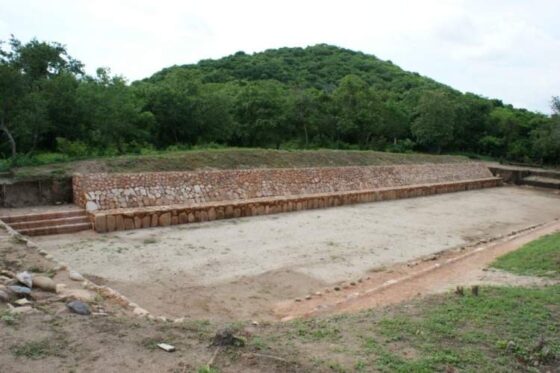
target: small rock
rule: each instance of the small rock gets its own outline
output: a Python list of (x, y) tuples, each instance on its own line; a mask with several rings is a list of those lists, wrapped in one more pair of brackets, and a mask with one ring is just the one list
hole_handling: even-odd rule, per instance
[(43, 256), (47, 256), (48, 254), (48, 252), (42, 249), (40, 249), (39, 252), (39, 254)]
[(17, 307), (10, 310), (10, 313), (15, 314), (21, 314), (30, 313), (34, 311), (34, 309), (30, 306), (24, 306), (20, 307)]
[(26, 271), (18, 273), (17, 272), (16, 278), (19, 282), (25, 285), (29, 288), (31, 288), (33, 284), (32, 279), (32, 277), (30, 273)]
[(10, 300), (10, 296), (9, 295), (6, 291), (2, 290), (0, 290), (0, 302), (8, 302)]
[(133, 314), (137, 316), (145, 316), (149, 315), (149, 312), (146, 310), (140, 307), (135, 307), (133, 311)]
[(69, 274), (69, 278), (74, 281), (83, 281), (84, 279), (84, 277), (79, 273), (75, 271), (70, 271)]
[(351, 287), (352, 286), (356, 286), (356, 282), (350, 282)]
[(89, 315), (92, 313), (91, 312), (88, 305), (78, 300), (77, 300), (67, 303), (67, 307), (73, 312), (82, 315)]
[(251, 324), (254, 326), (259, 326), (259, 322), (254, 320)]
[(311, 300), (312, 299), (311, 295), (308, 295), (304, 298), (307, 300)]
[(49, 254), (45, 256), (45, 259), (49, 260), (53, 260), (55, 258), (50, 254)]
[(31, 290), (29, 288), (21, 286), (16, 285), (12, 285), (7, 287), (9, 291), (10, 291), (18, 295), (29, 295), (31, 294)]
[(295, 298), (295, 302), (300, 302), (303, 300), (300, 298)]
[(212, 345), (217, 346), (236, 346), (241, 347), (245, 345), (245, 340), (241, 338), (234, 335), (233, 330), (229, 328), (224, 328), (226, 329), (219, 330), (214, 337)]
[(158, 318), (157, 316), (157, 320), (163, 322), (167, 322), (168, 320), (167, 318), (163, 316), (159, 316)]
[(339, 291), (342, 289), (338, 286), (337, 286), (335, 287), (334, 288), (335, 291)]
[(30, 241), (27, 241), (26, 246), (29, 248), (37, 248), (38, 246), (38, 245)]
[(6, 276), (0, 275), (0, 283), (5, 284), (11, 281), (12, 280), (11, 278)]
[(42, 290), (53, 292), (57, 291), (56, 290), (56, 285), (54, 281), (50, 278), (45, 276), (34, 276), (32, 282), (33, 286), (34, 286)]
[(93, 292), (86, 289), (76, 289), (60, 288), (60, 292), (57, 292), (62, 299), (68, 299), (79, 300), (83, 302), (94, 302), (97, 294)]
[(320, 292), (315, 292), (314, 295), (318, 296), (322, 296), (322, 293)]
[(16, 278), (16, 274), (14, 272), (7, 270), (1, 270), (0, 272), (0, 276), (1, 275), (5, 276), (11, 279)]
[(165, 343), (160, 343), (156, 345), (161, 349), (167, 352), (171, 352), (175, 351), (175, 347), (169, 344)]
[(179, 318), (178, 318), (174, 320), (173, 319), (173, 323), (179, 324), (184, 322), (185, 320), (185, 318), (183, 317)]
[(13, 303), (18, 306), (25, 306), (30, 305), (33, 303), (25, 298), (20, 298), (22, 299), (19, 299), (14, 302)]

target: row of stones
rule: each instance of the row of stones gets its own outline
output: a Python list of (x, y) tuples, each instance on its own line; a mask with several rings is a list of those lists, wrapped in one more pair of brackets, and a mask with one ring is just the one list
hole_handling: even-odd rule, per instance
[(498, 186), (502, 181), (497, 178), (489, 178), (480, 180), (382, 189), (365, 191), (330, 194), (314, 195), (302, 197), (291, 197), (241, 201), (219, 204), (215, 203), (197, 206), (171, 206), (105, 211), (92, 213), (94, 228), (98, 233), (106, 232), (135, 229), (209, 221), (221, 219), (261, 215), (310, 209), (323, 208), (351, 204), (422, 196)]
[(461, 163), (459, 164), (443, 164), (318, 168), (290, 169), (266, 169), (152, 173), (136, 174), (99, 174), (77, 175), (74, 179), (75, 203), (85, 207), (87, 202), (92, 201), (98, 209), (108, 209), (176, 204), (181, 203), (199, 204), (215, 201), (242, 200), (247, 199), (278, 196), (290, 196), (351, 191), (367, 190), (379, 188), (478, 179), (492, 176), (485, 166), (475, 163)]

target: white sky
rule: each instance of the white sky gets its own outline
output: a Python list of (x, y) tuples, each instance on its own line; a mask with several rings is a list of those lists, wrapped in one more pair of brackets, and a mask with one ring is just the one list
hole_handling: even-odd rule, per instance
[(168, 65), (191, 63), (207, 58), (218, 58), (241, 50), (251, 52), (286, 46), (303, 46), (325, 43), (365, 52), (393, 62), (407, 70), (415, 71), (461, 90), (501, 99), (516, 106), (548, 113), (551, 96), (560, 94), (560, 0), (338, 0), (285, 0), (279, 1), (227, 0), (111, 0), (0, 0), (0, 40), (7, 40), (11, 33), (24, 42), (35, 36), (40, 40), (57, 41), (66, 45), (71, 55), (85, 63), (88, 72), (93, 73), (98, 66), (110, 67), (113, 72), (133, 80), (146, 77)]

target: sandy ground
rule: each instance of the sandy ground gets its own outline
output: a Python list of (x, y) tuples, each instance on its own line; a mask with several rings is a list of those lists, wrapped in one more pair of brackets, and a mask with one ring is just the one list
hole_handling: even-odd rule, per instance
[(37, 242), (58, 259), (66, 261), (74, 268), (101, 284), (108, 284), (153, 313), (176, 317), (207, 318), (222, 320), (249, 319), (274, 319), (273, 305), (283, 300), (304, 296), (326, 286), (359, 278), (380, 268), (511, 232), (560, 217), (560, 195), (528, 188), (504, 187), (403, 200), (391, 201), (285, 214), (237, 219), (164, 228), (157, 228), (99, 235), (93, 232), (36, 238)]

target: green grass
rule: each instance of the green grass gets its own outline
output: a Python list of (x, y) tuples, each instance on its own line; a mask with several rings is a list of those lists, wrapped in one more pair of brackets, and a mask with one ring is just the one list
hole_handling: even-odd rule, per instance
[(65, 356), (64, 351), (67, 346), (67, 342), (62, 339), (52, 339), (46, 338), (39, 340), (26, 342), (21, 344), (12, 346), (11, 349), (12, 353), (17, 357), (23, 357), (34, 360), (43, 358), (49, 356), (56, 356), (63, 357)]
[(139, 172), (162, 171), (184, 171), (200, 169), (234, 169), (267, 167), (272, 168), (371, 165), (464, 162), (467, 157), (443, 155), (435, 155), (415, 153), (396, 153), (373, 151), (335, 150), (284, 150), (240, 148), (213, 149), (159, 152), (155, 154), (141, 155), (130, 155), (98, 158), (15, 168), (11, 171), (16, 179), (29, 179), (47, 177), (57, 178), (71, 175), (75, 172)]
[(507, 254), (497, 259), (492, 265), (493, 267), (511, 272), (516, 274), (556, 278), (560, 278), (560, 233), (551, 234), (529, 243), (517, 250)]
[[(394, 307), (387, 311), (373, 310), (354, 315), (346, 315), (296, 321), (278, 326), (276, 331), (260, 337), (260, 341), (273, 349), (281, 348), (283, 356), (289, 356), (300, 363), (313, 362), (312, 370), (346, 372), (360, 371), (413, 372), (453, 371), (468, 372), (498, 372), (529, 371), (536, 367), (557, 368), (560, 364), (560, 285), (542, 288), (482, 287), (479, 296), (470, 295), (460, 296), (451, 293), (422, 299), (414, 303)], [(279, 354), (278, 350), (268, 352), (272, 354)]]

